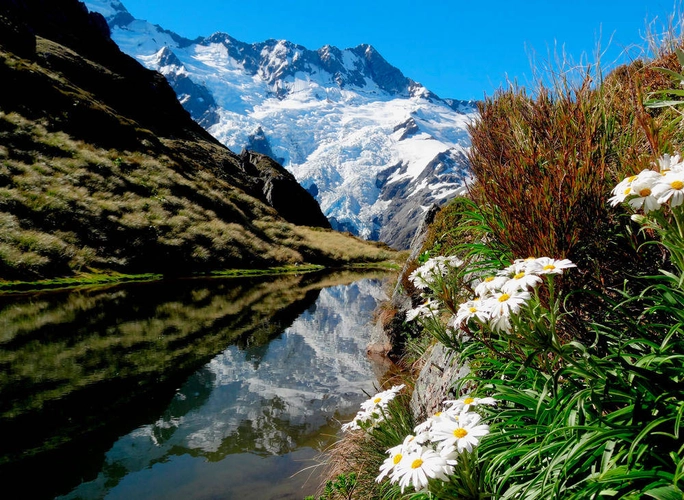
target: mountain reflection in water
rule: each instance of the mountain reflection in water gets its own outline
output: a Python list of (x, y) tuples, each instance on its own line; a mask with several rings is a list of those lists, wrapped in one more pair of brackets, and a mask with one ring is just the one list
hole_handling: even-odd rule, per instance
[(377, 370), (365, 356), (370, 330), (368, 323), (383, 290), (379, 277), (347, 273), (332, 275), (307, 275), (255, 280), (189, 280), (6, 299), (0, 306), (0, 363), (4, 370), (0, 379), (0, 424), (8, 437), (7, 446), (0, 447), (0, 476), (10, 485), (23, 477), (39, 476), (41, 480), (17, 485), (23, 496), (34, 498), (179, 498), (302, 498), (316, 489), (318, 470), (292, 475), (316, 463), (317, 456), (335, 440), (339, 420), (349, 420), (377, 383)]

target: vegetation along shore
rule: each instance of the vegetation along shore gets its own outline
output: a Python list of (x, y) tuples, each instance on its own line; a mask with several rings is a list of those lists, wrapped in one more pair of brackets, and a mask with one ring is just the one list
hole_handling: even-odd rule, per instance
[(380, 316), (405, 371), (388, 378), (382, 390), (363, 404), (354, 420), (343, 423), (345, 434), (328, 465), (329, 479), (315, 499), (365, 498), (525, 498), (630, 498), (683, 499), (683, 456), (684, 300), (684, 163), (680, 154), (684, 140), (681, 115), (684, 54), (680, 36), (672, 36), (650, 47), (651, 55), (602, 75), (598, 66), (545, 79), (533, 91), (513, 85), (479, 103), (480, 119), (470, 127), (473, 143), (470, 159), (476, 179), (466, 198), (455, 199), (436, 216), (423, 245), (405, 267), (394, 296)]

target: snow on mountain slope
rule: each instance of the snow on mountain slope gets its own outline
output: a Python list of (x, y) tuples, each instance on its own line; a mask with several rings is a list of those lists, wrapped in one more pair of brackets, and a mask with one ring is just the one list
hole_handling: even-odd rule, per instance
[(352, 232), (366, 238), (383, 240), (399, 248), (406, 248), (427, 207), (453, 197), (468, 175), (469, 169), (465, 154), (470, 143), (465, 125), (476, 116), (472, 103), (441, 99), (391, 66), (369, 44), (343, 50), (328, 45), (313, 51), (286, 41), (269, 40), (249, 45), (220, 32), (192, 41), (144, 21), (134, 19), (118, 0), (87, 0), (88, 8), (103, 14), (109, 23), (113, 38), (123, 51), (135, 57), (147, 67), (162, 72), (171, 83), (184, 106), (197, 122), (236, 153), (245, 148), (268, 154), (284, 165), (317, 200), (335, 228)]

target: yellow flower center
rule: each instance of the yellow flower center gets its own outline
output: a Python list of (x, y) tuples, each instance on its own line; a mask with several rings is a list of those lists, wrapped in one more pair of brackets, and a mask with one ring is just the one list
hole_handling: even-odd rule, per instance
[(382, 398), (378, 397), (377, 397), (373, 399), (373, 403), (376, 404), (380, 403), (382, 400)]
[(638, 176), (636, 175), (634, 175), (627, 178), (628, 183), (629, 182), (633, 182)]
[(503, 293), (498, 299), (499, 302), (505, 302), (510, 299), (510, 295), (505, 293)]
[(485, 282), (490, 282), (494, 280), (494, 277), (492, 276), (490, 276), (484, 279)]
[(464, 404), (468, 405), (473, 403), (474, 401), (474, 399), (470, 397), (464, 399)]
[(423, 463), (423, 460), (419, 458), (412, 462), (411, 467), (412, 469), (416, 469), (421, 467)]
[(644, 197), (651, 195), (651, 190), (648, 188), (644, 188), (639, 191), (639, 196)]
[(543, 267), (544, 270), (553, 270), (557, 268), (552, 264), (548, 264)]
[(465, 428), (458, 428), (453, 431), (453, 435), (457, 438), (459, 439), (463, 438), (468, 434)]
[(477, 308), (473, 307), (470, 307), (469, 310), (471, 313), (475, 313), (477, 312)]
[(670, 183), (671, 187), (676, 190), (681, 190), (683, 187), (684, 189), (684, 182), (683, 182), (679, 180), (676, 180)]
[(628, 187), (624, 190), (623, 194), (626, 195), (630, 194), (631, 190), (631, 189), (632, 188)]
[(517, 273), (513, 278), (517, 280), (520, 279), (525, 276), (525, 273), (523, 272), (519, 272), (521, 273)]
[(402, 458), (402, 454), (401, 453), (397, 453), (394, 457), (393, 461), (394, 465), (398, 464), (400, 462)]
[(440, 417), (442, 414), (441, 410), (440, 412), (437, 412), (433, 415), (436, 417)]

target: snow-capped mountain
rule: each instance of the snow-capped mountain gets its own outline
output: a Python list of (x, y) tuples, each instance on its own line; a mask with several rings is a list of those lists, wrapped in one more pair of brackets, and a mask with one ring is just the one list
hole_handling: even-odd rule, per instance
[(245, 148), (269, 155), (284, 165), (319, 202), (324, 213), (335, 227), (371, 239), (379, 239), (399, 248), (406, 248), (425, 209), (433, 203), (439, 204), (453, 196), (463, 184), (469, 172), (466, 153), (470, 141), (465, 126), (475, 117), (475, 106), (468, 102), (441, 99), (391, 65), (369, 44), (343, 50), (328, 45), (314, 51), (279, 39), (252, 44), (243, 43), (224, 33), (216, 33), (208, 37), (189, 40), (146, 21), (134, 19), (118, 0), (87, 0), (89, 10), (100, 12), (107, 20), (114, 40), (121, 49), (148, 67), (164, 74), (174, 88), (180, 101), (198, 123), (236, 153)]
[[(324, 436), (334, 436), (341, 422), (350, 422), (359, 408), (359, 404), (376, 391), (378, 377), (384, 370), (362, 354), (369, 339), (367, 324), (379, 302), (384, 299), (383, 284), (376, 280), (365, 279), (351, 284), (322, 289), (315, 303), (279, 335), (265, 345), (242, 348), (232, 344), (188, 378), (180, 387), (164, 412), (157, 420), (139, 427), (118, 439), (104, 456), (104, 463), (97, 477), (84, 481), (60, 500), (78, 498), (137, 497), (126, 493), (126, 484), (137, 481), (152, 468), (182, 460), (186, 469), (193, 459), (222, 464), (221, 472), (214, 472), (201, 480), (225, 482), (219, 489), (230, 498), (240, 497), (236, 493), (245, 481), (245, 472), (240, 465), (255, 455), (259, 457), (259, 465), (266, 473), (284, 469), (295, 452), (326, 442)], [(250, 498), (282, 498), (277, 492), (266, 496), (271, 481), (252, 481)], [(196, 484), (197, 480), (187, 479), (176, 484), (179, 489)], [(199, 476), (205, 465), (200, 465), (192, 471)], [(189, 498), (184, 491), (173, 498)], [(165, 492), (156, 490), (158, 497), (165, 498)], [(296, 470), (302, 470), (301, 461)]]

